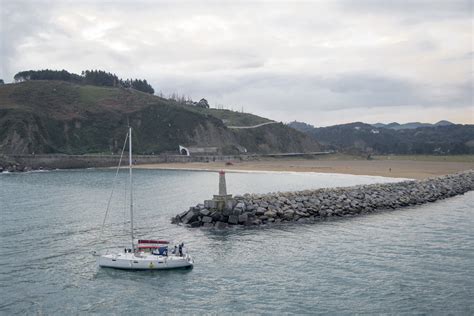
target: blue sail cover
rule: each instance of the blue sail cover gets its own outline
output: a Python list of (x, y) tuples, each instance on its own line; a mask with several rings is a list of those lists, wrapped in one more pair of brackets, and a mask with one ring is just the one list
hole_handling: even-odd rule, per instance
[(162, 247), (159, 247), (158, 250), (158, 255), (167, 256), (168, 254), (168, 247), (166, 246)]

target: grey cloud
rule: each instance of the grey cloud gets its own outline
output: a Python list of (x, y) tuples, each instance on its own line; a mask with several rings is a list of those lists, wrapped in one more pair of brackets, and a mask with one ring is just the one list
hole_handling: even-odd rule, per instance
[(210, 74), (206, 76), (192, 79), (188, 76), (182, 77), (167, 77), (162, 81), (166, 83), (165, 89), (171, 88), (170, 85), (177, 87), (194, 97), (199, 98), (205, 96), (211, 101), (217, 99), (224, 100), (229, 104), (241, 103), (248, 106), (257, 103), (264, 104), (268, 107), (280, 109), (288, 108), (288, 104), (297, 105), (299, 109), (310, 109), (316, 107), (321, 110), (329, 110), (353, 108), (379, 107), (416, 106), (428, 107), (451, 106), (465, 106), (472, 96), (466, 84), (459, 86), (452, 87), (455, 93), (444, 97), (436, 96), (436, 98), (431, 94), (439, 87), (433, 87), (410, 81), (376, 74), (364, 74), (350, 73), (329, 77), (325, 77), (313, 75), (285, 75), (274, 73), (257, 73), (238, 76), (228, 76), (224, 78)]
[(45, 13), (39, 6), (28, 2), (0, 0), (0, 58), (1, 62), (0, 67), (0, 76), (11, 75), (10, 65), (13, 58), (22, 52), (18, 50), (18, 46), (26, 39), (32, 36), (40, 30), (43, 31), (50, 28)]
[[(474, 53), (473, 51), (469, 51), (469, 52), (455, 56), (450, 57), (441, 59), (441, 61), (445, 62), (449, 62), (449, 63), (453, 62), (466, 61), (470, 61), (473, 65), (474, 63)], [(472, 72), (474, 70), (471, 70), (471, 74)], [(471, 68), (473, 68), (472, 66)]]
[(349, 0), (343, 0), (339, 2), (343, 9), (346, 9), (361, 13), (363, 12), (367, 13), (386, 14), (390, 15), (397, 14), (403, 16), (406, 21), (421, 21), (425, 19), (446, 19), (464, 17), (470, 17), (472, 14), (472, 0), (401, 0), (391, 1), (369, 0), (359, 0), (355, 1)]
[(414, 85), (406, 81), (400, 79), (384, 77), (384, 76), (365, 74), (347, 74), (349, 75), (340, 76), (335, 79), (328, 80), (328, 85), (331, 90), (338, 93), (347, 93), (360, 92), (379, 93), (394, 92), (402, 94), (412, 94), (414, 89)]
[(418, 48), (422, 51), (431, 51), (439, 48), (438, 47), (438, 46), (434, 41), (425, 39), (426, 40), (422, 40), (417, 43)]
[[(197, 98), (206, 97), (213, 104), (227, 104), (279, 120), (288, 118), (312, 121), (326, 114), (328, 120), (337, 120), (341, 110), (353, 113), (376, 112), (390, 117), (389, 109), (404, 109), (409, 116), (411, 109), (454, 108), (464, 110), (472, 101), (472, 79), (458, 69), (468, 69), (472, 61), (472, 52), (465, 54), (471, 47), (464, 39), (473, 32), (462, 27), (472, 20), (468, 1), (335, 1), (259, 3), (241, 2), (200, 2), (112, 1), (1, 1), (1, 20), (0, 77), (8, 81), (19, 70), (45, 68), (67, 69), (74, 72), (94, 68), (116, 72), (120, 77), (144, 77), (159, 91), (168, 94), (175, 92)], [(429, 22), (426, 33), (423, 26), (410, 23)], [(93, 29), (101, 26), (108, 25), (98, 31)]]

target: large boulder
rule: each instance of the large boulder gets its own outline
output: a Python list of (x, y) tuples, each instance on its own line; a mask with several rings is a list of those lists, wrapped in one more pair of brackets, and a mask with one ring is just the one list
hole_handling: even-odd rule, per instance
[(267, 211), (263, 214), (269, 218), (272, 218), (276, 217), (276, 212), (271, 210)]
[(238, 216), (238, 222), (240, 223), (244, 223), (248, 221), (248, 214), (246, 213), (243, 214)]
[(264, 214), (266, 210), (266, 209), (262, 207), (258, 207), (255, 214), (259, 216)]
[(231, 224), (238, 224), (239, 220), (239, 217), (236, 215), (230, 215), (228, 219), (228, 223)]
[(198, 218), (198, 212), (191, 211), (187, 211), (189, 212), (182, 218), (182, 222), (185, 224), (187, 224), (196, 221)]
[(192, 212), (192, 208), (191, 208), (187, 211), (185, 211), (177, 215), (177, 218), (178, 216), (181, 222), (182, 220), (188, 213), (188, 212)]
[(243, 212), (243, 210), (238, 208), (235, 208), (232, 213), (232, 215), (237, 215), (237, 216), (242, 214)]
[(196, 221), (192, 222), (189, 224), (191, 228), (193, 228), (200, 227), (202, 223), (199, 221)]
[(235, 205), (234, 209), (239, 209), (243, 211), (247, 210), (246, 209), (246, 207), (244, 203), (243, 202), (239, 202)]
[(298, 211), (294, 212), (297, 213), (295, 214), (301, 217), (309, 217), (309, 214), (307, 212), (303, 211)]
[(289, 220), (293, 219), (294, 215), (295, 215), (295, 211), (293, 209), (289, 209), (284, 211), (284, 216), (283, 214), (284, 219)]
[(211, 223), (213, 220), (213, 218), (209, 216), (206, 216), (202, 217), (201, 221), (204, 223)]
[(202, 209), (199, 211), (200, 215), (207, 216), (211, 213), (208, 209), (204, 208), (205, 209)]
[(217, 222), (216, 222), (214, 227), (218, 229), (223, 229), (227, 227), (228, 225), (229, 224), (219, 221)]
[(258, 206), (254, 204), (250, 203), (249, 202), (246, 206), (246, 210), (249, 211), (251, 211), (257, 209)]
[(221, 221), (223, 217), (222, 213), (218, 211), (214, 212), (210, 215), (214, 221)]

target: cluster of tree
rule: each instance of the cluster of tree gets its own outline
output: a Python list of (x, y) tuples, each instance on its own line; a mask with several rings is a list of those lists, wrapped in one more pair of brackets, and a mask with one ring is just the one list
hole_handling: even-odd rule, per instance
[(132, 80), (133, 79), (128, 79), (124, 81), (120, 80), (120, 83), (123, 87), (128, 88), (133, 88), (133, 89), (152, 94), (154, 94), (154, 90), (152, 86), (145, 80), (136, 79)]
[(3, 85), (4, 84), (4, 80), (2, 79), (0, 79), (0, 85)]
[(121, 79), (120, 79), (114, 74), (99, 70), (86, 70), (81, 73), (83, 80), (84, 84), (100, 86), (109, 86), (116, 87), (120, 85)]
[(60, 80), (74, 83), (101, 86), (121, 87), (126, 88), (132, 88), (136, 90), (152, 94), (154, 93), (154, 89), (146, 80), (136, 79), (125, 79), (127, 80), (120, 79), (117, 75), (107, 72), (99, 70), (88, 70), (82, 71), (81, 76), (64, 70), (59, 71), (46, 69), (47, 70), (37, 70), (21, 71), (14, 76), (14, 81), (19, 82), (29, 80)]
[(124, 80), (119, 78), (114, 74), (99, 70), (88, 70), (81, 72), (84, 79), (84, 83), (92, 85), (105, 86), (117, 86), (125, 88), (132, 88), (136, 90), (152, 94), (154, 93), (154, 89), (146, 80), (136, 79), (128, 79)]
[(67, 81), (71, 82), (78, 83), (82, 82), (82, 77), (76, 74), (70, 73), (68, 71), (64, 70), (59, 71), (46, 69), (47, 70), (43, 70), (35, 71), (34, 70), (22, 71), (18, 73), (14, 76), (14, 80), (18, 82), (18, 81), (33, 80), (58, 80)]

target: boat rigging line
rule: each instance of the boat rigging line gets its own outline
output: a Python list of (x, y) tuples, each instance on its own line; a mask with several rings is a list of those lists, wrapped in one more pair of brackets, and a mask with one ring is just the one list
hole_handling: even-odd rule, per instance
[(129, 132), (127, 132), (124, 143), (121, 153), (119, 161), (113, 181), (112, 188), (108, 201), (107, 206), (102, 225), (98, 239), (100, 241), (102, 236), (105, 224), (110, 208), (111, 202), (115, 189), (116, 182), (121, 165), (123, 156), (126, 147), (128, 136), (129, 138)]

